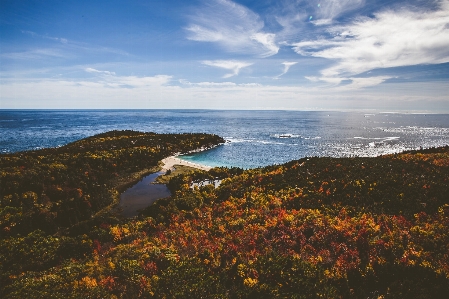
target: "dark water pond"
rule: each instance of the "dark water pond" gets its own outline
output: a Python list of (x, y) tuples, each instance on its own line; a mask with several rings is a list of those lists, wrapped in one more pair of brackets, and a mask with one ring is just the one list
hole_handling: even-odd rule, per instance
[(122, 210), (121, 214), (125, 217), (130, 217), (137, 216), (139, 210), (145, 208), (153, 203), (158, 199), (170, 196), (171, 194), (165, 184), (152, 184), (156, 178), (165, 172), (158, 172), (149, 175), (145, 177), (139, 182), (121, 194), (119, 206)]

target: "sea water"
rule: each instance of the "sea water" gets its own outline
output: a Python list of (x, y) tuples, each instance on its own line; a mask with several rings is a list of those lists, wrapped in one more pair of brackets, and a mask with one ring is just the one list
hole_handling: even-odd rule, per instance
[(133, 130), (145, 132), (168, 133), (212, 133), (223, 137), (227, 140), (225, 144), (204, 152), (183, 156), (185, 160), (210, 166), (221, 166), (251, 168), (283, 163), (308, 156), (327, 156), (336, 157), (359, 156), (374, 156), (414, 149), (449, 145), (449, 114), (410, 114), (388, 113), (289, 111), (235, 111), (213, 110), (51, 110), (0, 110), (0, 153), (6, 153), (60, 146), (96, 134), (112, 130)]

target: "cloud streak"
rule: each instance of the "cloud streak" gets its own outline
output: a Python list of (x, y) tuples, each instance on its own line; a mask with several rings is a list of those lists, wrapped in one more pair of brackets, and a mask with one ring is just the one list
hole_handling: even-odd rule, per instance
[(107, 71), (103, 71), (92, 68), (85, 68), (84, 71), (90, 73), (99, 75), (100, 80), (83, 81), (77, 84), (92, 85), (100, 84), (105, 87), (112, 88), (134, 88), (151, 87), (155, 87), (165, 85), (169, 83), (173, 76), (164, 75), (148, 76), (141, 77), (133, 76), (116, 76), (116, 72)]
[(2, 52), (0, 57), (7, 59), (24, 60), (56, 58), (71, 59), (94, 54), (113, 54), (123, 56), (130, 56), (130, 54), (125, 51), (117, 49), (99, 46), (93, 46), (83, 42), (79, 42), (63, 38), (39, 34), (35, 32), (22, 30), (22, 33), (31, 37), (41, 39), (55, 41), (51, 47), (41, 47), (18, 52)]
[(46, 35), (41, 35), (36, 33), (32, 31), (30, 31), (22, 30), (21, 32), (25, 34), (32, 35), (30, 36), (35, 37), (47, 39), (55, 41), (57, 41), (63, 44), (67, 44), (68, 42), (69, 41), (65, 38), (54, 37)]
[(65, 53), (59, 49), (49, 48), (39, 48), (21, 52), (15, 52), (3, 53), (2, 52), (1, 57), (5, 59), (22, 60), (44, 59), (61, 58), (68, 58), (73, 57), (73, 55)]
[(213, 0), (204, 5), (201, 9), (198, 9), (194, 15), (190, 16), (190, 24), (185, 28), (188, 32), (187, 38), (194, 41), (216, 43), (229, 52), (257, 55), (261, 57), (266, 57), (274, 55), (278, 53), (279, 49), (275, 41), (275, 34), (263, 31), (264, 23), (258, 15), (249, 9), (241, 5), (228, 0)]
[(188, 81), (184, 79), (182, 79), (178, 81), (184, 85), (189, 86), (208, 87), (225, 87), (236, 86), (237, 84), (233, 82), (203, 82), (193, 83)]
[(277, 34), (277, 39), (281, 45), (290, 43), (297, 40), (299, 36), (306, 38), (309, 34), (317, 36), (315, 30), (311, 29), (309, 23), (315, 25), (316, 29), (321, 30), (320, 26), (325, 27), (334, 24), (336, 19), (349, 13), (363, 6), (366, 0), (322, 0), (318, 1), (300, 0), (293, 1), (289, 0), (278, 0), (277, 4), (271, 13), (277, 23), (283, 27)]
[(332, 23), (334, 19), (335, 19), (342, 15), (342, 14), (360, 7), (366, 2), (363, 0), (322, 0), (314, 6), (314, 18), (318, 20), (314, 22), (316, 25), (320, 25)]
[(279, 75), (274, 78), (277, 79), (282, 76), (286, 74), (289, 71), (290, 67), (298, 63), (299, 62), (283, 62), (284, 68), (283, 72)]
[(110, 75), (108, 76), (116, 75), (115, 72), (106, 71), (102, 71), (92, 68), (86, 68), (85, 71), (89, 73), (94, 73), (99, 74)]
[(245, 61), (224, 60), (216, 60), (214, 61), (203, 61), (202, 63), (205, 65), (221, 68), (232, 71), (232, 73), (227, 74), (222, 77), (224, 78), (229, 78), (238, 75), (241, 69), (249, 66), (253, 64), (252, 63), (244, 62)]

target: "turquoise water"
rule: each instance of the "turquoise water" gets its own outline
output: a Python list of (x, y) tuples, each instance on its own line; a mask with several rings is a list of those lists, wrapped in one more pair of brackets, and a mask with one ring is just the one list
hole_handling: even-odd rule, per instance
[(54, 110), (49, 111), (37, 110), (14, 111), (2, 110), (0, 114), (0, 152), (4, 153), (60, 146), (79, 139), (107, 131), (129, 129), (147, 132), (168, 133), (200, 132), (217, 134), (225, 138), (227, 143), (211, 150), (181, 157), (186, 160), (211, 166), (233, 166), (249, 168), (282, 163), (307, 156), (330, 156), (334, 157), (353, 156), (374, 156), (412, 149), (449, 145), (449, 114), (411, 114), (340, 112), (278, 111), (238, 111), (204, 110), (77, 110), (66, 111)]

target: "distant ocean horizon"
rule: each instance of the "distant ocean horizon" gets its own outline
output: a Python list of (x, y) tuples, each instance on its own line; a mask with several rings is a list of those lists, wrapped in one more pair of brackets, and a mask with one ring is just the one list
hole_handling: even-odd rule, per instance
[(0, 110), (0, 153), (8, 153), (52, 147), (59, 147), (71, 142), (97, 134), (113, 130), (131, 130), (160, 133), (207, 133), (216, 134), (227, 140), (225, 144), (204, 152), (183, 156), (183, 159), (204, 165), (251, 168), (283, 163), (305, 157), (316, 156), (344, 157), (353, 156), (375, 156), (422, 148), (426, 148), (449, 145), (449, 114), (401, 113), (375, 112), (371, 113), (361, 112), (271, 110)]

